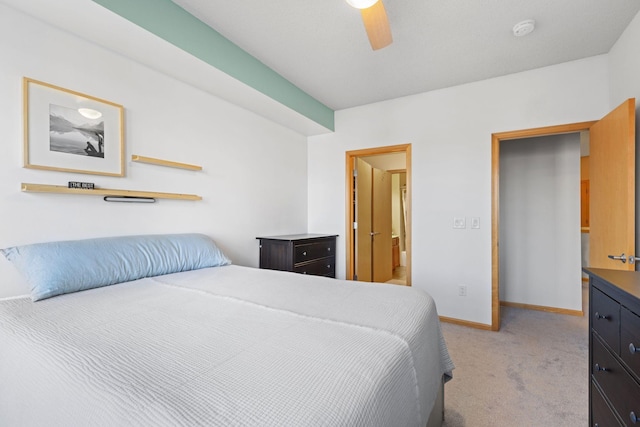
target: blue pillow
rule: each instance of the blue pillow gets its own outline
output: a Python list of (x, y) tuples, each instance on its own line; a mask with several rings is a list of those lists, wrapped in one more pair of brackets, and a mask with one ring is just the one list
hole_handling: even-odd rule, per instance
[(127, 236), (34, 244), (9, 248), (0, 250), (8, 260), (12, 262), (30, 284), (32, 301), (37, 301), (63, 294), (154, 276), (190, 270), (227, 265), (231, 262), (208, 236), (200, 234), (176, 234), (166, 235)]

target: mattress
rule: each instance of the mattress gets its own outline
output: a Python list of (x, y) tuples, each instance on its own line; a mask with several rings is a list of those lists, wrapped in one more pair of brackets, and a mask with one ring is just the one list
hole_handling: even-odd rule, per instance
[(453, 366), (442, 336), (434, 302), (427, 293), (407, 287), (359, 283), (236, 266), (224, 266), (154, 277), (60, 296), (34, 303), (24, 297), (0, 302), (0, 425), (5, 426), (194, 426), (425, 426), (443, 376), (450, 377)]

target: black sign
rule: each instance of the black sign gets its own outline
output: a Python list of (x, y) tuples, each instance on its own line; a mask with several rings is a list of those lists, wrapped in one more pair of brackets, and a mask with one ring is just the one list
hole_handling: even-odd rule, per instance
[(83, 189), (93, 189), (95, 188), (94, 183), (86, 182), (79, 182), (71, 181), (69, 182), (68, 183), (68, 188)]

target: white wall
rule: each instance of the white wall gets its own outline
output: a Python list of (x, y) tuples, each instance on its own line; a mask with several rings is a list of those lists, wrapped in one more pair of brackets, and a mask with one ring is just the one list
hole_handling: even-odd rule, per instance
[[(640, 12), (635, 17), (611, 50), (608, 56), (610, 71), (610, 104), (611, 110), (627, 99), (632, 97), (636, 98), (636, 172), (640, 166), (640, 149), (637, 148), (640, 140), (640, 57), (637, 50), (640, 43)], [(640, 256), (640, 222), (638, 218), (640, 211), (640, 173), (636, 173), (636, 256)]]
[[(307, 157), (306, 138), (283, 127), (68, 33), (54, 28), (0, 4), (0, 122), (3, 128), (0, 143), (0, 247), (47, 241), (131, 234), (198, 232), (212, 236), (236, 264), (258, 266), (258, 247), (255, 237), (259, 235), (307, 232)], [(119, 103), (125, 106), (126, 154), (126, 178), (116, 178), (26, 169), (22, 167), (22, 79), (23, 75)], [(205, 200), (198, 202), (161, 200), (154, 205), (105, 203), (100, 197), (27, 193), (20, 192), (20, 182), (66, 185), (69, 180), (90, 181), (101, 187), (200, 194)], [(131, 153), (201, 165), (205, 170), (197, 172), (130, 163)], [(0, 261), (0, 297), (24, 292), (12, 267), (3, 257)]]
[(376, 168), (387, 171), (394, 170), (399, 170), (406, 169), (406, 153), (402, 152), (401, 153), (381, 154), (369, 156), (364, 156), (359, 158), (365, 161), (373, 167)]
[[(599, 119), (609, 111), (609, 97), (607, 56), (599, 56), (586, 59), (479, 82), (392, 100), (336, 112), (336, 133), (309, 138), (308, 156), (309, 160), (309, 229), (340, 233), (339, 248), (344, 253), (345, 213), (345, 151), (371, 147), (410, 143), (412, 147), (413, 246), (412, 285), (426, 290), (435, 298), (440, 315), (486, 324), (491, 323), (491, 133)], [(453, 230), (453, 216), (480, 217), (481, 229)], [(338, 277), (345, 276), (344, 256), (339, 254)], [(457, 290), (459, 284), (468, 285), (468, 296), (459, 298)]]
[(580, 137), (578, 133), (504, 141), (500, 148), (500, 300), (509, 302), (582, 311), (581, 273), (580, 204)]

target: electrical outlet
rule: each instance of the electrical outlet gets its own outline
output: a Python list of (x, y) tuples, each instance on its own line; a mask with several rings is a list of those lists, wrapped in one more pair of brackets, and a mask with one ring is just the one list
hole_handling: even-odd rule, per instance
[(465, 217), (454, 217), (453, 222), (453, 228), (456, 229), (462, 229), (466, 228), (466, 222)]
[(480, 229), (480, 218), (478, 217), (472, 217), (471, 220), (471, 228), (474, 229)]
[(467, 296), (467, 286), (465, 285), (459, 285), (458, 290), (458, 295), (461, 296)]

